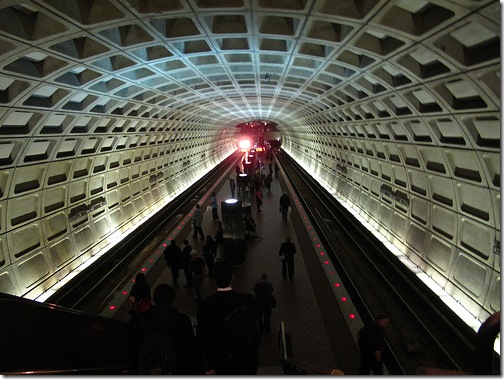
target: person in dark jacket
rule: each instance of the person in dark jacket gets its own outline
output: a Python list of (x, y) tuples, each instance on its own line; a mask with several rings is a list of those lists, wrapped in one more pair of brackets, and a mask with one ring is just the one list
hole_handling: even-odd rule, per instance
[[(214, 373), (218, 375), (257, 375), (258, 361), (258, 352), (260, 337), (258, 326), (258, 314), (254, 296), (249, 293), (236, 292), (232, 289), (233, 271), (233, 265), (229, 260), (221, 259), (214, 264), (214, 278), (218, 288), (215, 293), (201, 300), (198, 304), (196, 337), (203, 354), (206, 373)], [(239, 343), (230, 352), (229, 345), (229, 335), (224, 327), (225, 319), (240, 309), (242, 309), (244, 327), (238, 331), (242, 334), (248, 337), (237, 336)]]
[(359, 375), (368, 375), (372, 370), (375, 375), (383, 375), (383, 367), (382, 356), (386, 347), (385, 334), (385, 328), (389, 325), (390, 321), (389, 317), (384, 314), (379, 314), (372, 323), (359, 330), (358, 341), (361, 359), (361, 363), (359, 371)]
[(291, 201), (290, 203), (290, 199), (286, 192), (283, 192), (283, 193), (280, 198), (280, 211), (282, 214), (282, 218), (286, 220), (287, 218), (289, 208)]
[(213, 191), (211, 194), (211, 202), (210, 204), (212, 212), (212, 217), (213, 221), (217, 220), (219, 219), (218, 212), (218, 202), (215, 191), (214, 193)]
[[(201, 352), (197, 343), (193, 329), (191, 319), (185, 314), (178, 311), (173, 305), (176, 295), (174, 290), (169, 284), (160, 284), (154, 289), (153, 298), (154, 305), (147, 311), (140, 314), (135, 314), (129, 324), (129, 335), (130, 351), (137, 366), (134, 373), (142, 375), (150, 374), (148, 366), (149, 355), (146, 354), (145, 341), (146, 332), (154, 330), (156, 334), (165, 336), (170, 339), (170, 344), (174, 349), (174, 354), (175, 362), (170, 362), (171, 371), (170, 374), (177, 375), (199, 375), (204, 374), (203, 364)], [(169, 374), (166, 372), (160, 372), (157, 374)]]
[(179, 270), (181, 263), (181, 257), (182, 253), (180, 247), (176, 245), (176, 242), (173, 238), (169, 244), (165, 249), (163, 253), (168, 267), (171, 269), (172, 276), (172, 280), (174, 287), (178, 287)]
[(261, 315), (259, 322), (260, 330), (266, 332), (271, 332), (271, 325), (272, 303), (273, 285), (268, 282), (268, 278), (267, 274), (263, 273), (260, 278), (257, 282), (253, 287), (258, 309), (260, 311)]
[(196, 204), (194, 212), (192, 218), (191, 222), (194, 229), (193, 234), (193, 238), (195, 238), (196, 239), (198, 234), (200, 235), (200, 239), (204, 240), (204, 235), (202, 227), (203, 219), (203, 211), (200, 206), (199, 204)]
[(218, 259), (223, 257), (224, 241), (224, 230), (223, 225), (221, 221), (218, 221), (218, 223), (214, 238), (215, 238), (216, 250), (216, 258)]
[(212, 236), (208, 235), (206, 237), (206, 241), (203, 247), (203, 257), (205, 260), (206, 265), (208, 269), (208, 276), (211, 277), (213, 276), (213, 269), (216, 255), (217, 247), (214, 240), (213, 240)]
[(180, 265), (183, 271), (187, 282), (186, 283), (185, 288), (191, 288), (193, 285), (193, 276), (189, 266), (192, 257), (191, 256), (192, 247), (193, 246), (189, 245), (187, 238), (183, 242), (182, 250), (181, 255), (181, 263)]
[(142, 273), (138, 273), (135, 278), (135, 281), (130, 291), (129, 295), (129, 299), (132, 306), (135, 311), (141, 312), (146, 310), (150, 307), (151, 303), (151, 295), (150, 286), (147, 281), (145, 275)]
[(195, 301), (197, 302), (201, 300), (204, 294), (203, 280), (205, 276), (206, 270), (207, 270), (205, 260), (200, 256), (198, 254), (196, 250), (191, 250), (191, 259), (190, 266), (193, 276), (193, 280), (195, 295)]
[(230, 178), (229, 179), (230, 188), (231, 194), (231, 198), (235, 198), (235, 194), (236, 184), (234, 179)]
[(282, 263), (282, 275), (285, 280), (288, 272), (289, 279), (292, 281), (294, 273), (294, 254), (296, 254), (296, 249), (295, 245), (291, 241), (291, 237), (286, 235), (286, 241), (282, 243), (279, 252), (279, 258)]

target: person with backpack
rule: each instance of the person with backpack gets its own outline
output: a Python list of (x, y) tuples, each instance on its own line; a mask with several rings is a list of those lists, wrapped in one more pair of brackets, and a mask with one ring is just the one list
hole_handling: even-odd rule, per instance
[(254, 297), (251, 293), (236, 292), (232, 289), (233, 271), (233, 264), (228, 259), (221, 259), (214, 264), (214, 278), (218, 287), (216, 292), (198, 302), (196, 337), (204, 358), (204, 362), (207, 373), (214, 373), (218, 375), (257, 375), (258, 361), (258, 351), (260, 340), (260, 333), (258, 325), (258, 313)]
[(375, 318), (374, 322), (362, 328), (358, 331), (358, 343), (361, 359), (361, 363), (359, 371), (359, 375), (369, 375), (371, 369), (375, 375), (383, 375), (383, 367), (382, 356), (386, 347), (385, 334), (385, 330), (390, 322), (390, 318), (384, 314), (380, 314)]
[(187, 315), (178, 311), (173, 305), (176, 296), (174, 288), (167, 284), (160, 284), (155, 289), (153, 295), (153, 304), (148, 311), (135, 314), (130, 323), (130, 333), (129, 337), (130, 349), (137, 357), (137, 365), (135, 374), (142, 375), (199, 375), (204, 373), (201, 353), (194, 334), (191, 320)]

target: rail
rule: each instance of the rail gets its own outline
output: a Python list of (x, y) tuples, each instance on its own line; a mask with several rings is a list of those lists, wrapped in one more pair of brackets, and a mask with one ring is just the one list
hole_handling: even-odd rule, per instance
[(194, 207), (194, 199), (199, 197), (200, 193), (204, 192), (209, 183), (211, 183), (229, 167), (229, 162), (236, 160), (239, 156), (238, 152), (228, 156), (216, 170), (212, 170), (177, 197), (114, 247), (90, 267), (80, 273), (48, 299), (47, 302), (57, 304), (91, 313), (99, 309), (103, 302), (125, 279), (134, 276), (144, 259), (152, 253), (152, 246), (156, 246), (156, 241), (160, 241), (166, 236), (160, 231), (172, 229), (166, 224), (175, 224)]
[[(357, 222), (347, 209), (334, 199), (333, 195), (322, 189), (314, 193), (320, 186), (316, 181), (296, 164), (288, 155), (281, 152), (278, 156), (280, 161), (292, 166), (292, 170), (285, 170), (289, 177), (298, 184), (296, 192), (314, 227), (324, 243), (327, 255), (333, 262), (365, 323), (371, 320), (371, 315), (385, 311), (394, 315), (394, 320), (387, 332), (388, 347), (386, 365), (391, 374), (413, 374), (426, 363), (462, 371), (472, 369), (470, 360), (474, 353), (473, 339), (476, 333), (463, 323), (417, 278), (415, 274), (404, 267), (396, 257), (387, 252), (377, 238), (367, 233), (361, 224)], [(451, 344), (448, 352), (446, 341), (457, 341), (456, 345)], [(424, 332), (418, 334), (417, 327)], [(346, 193), (343, 187), (342, 193)]]
[(286, 332), (284, 321), (281, 321), (279, 333), (279, 342), (282, 355), (283, 370), (285, 375), (343, 375), (342, 370), (334, 369), (324, 368), (301, 361), (293, 358), (292, 341), (290, 334)]
[(500, 310), (486, 319), (484, 323), (479, 328), (475, 344), (475, 367), (474, 374), (479, 375), (492, 375), (493, 373), (495, 353), (494, 352), (494, 346), (495, 340), (500, 331)]
[(47, 304), (0, 293), (0, 336), (0, 374), (15, 374), (124, 374), (130, 370), (131, 364), (128, 343), (128, 323), (81, 312), (51, 304)]

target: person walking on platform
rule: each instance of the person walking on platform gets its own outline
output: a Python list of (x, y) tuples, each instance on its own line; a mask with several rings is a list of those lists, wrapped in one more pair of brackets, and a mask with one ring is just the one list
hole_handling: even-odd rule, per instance
[(208, 269), (208, 276), (211, 277), (213, 276), (213, 269), (215, 260), (216, 252), (216, 246), (215, 242), (212, 237), (213, 236), (207, 235), (206, 237), (206, 241), (203, 247), (203, 258), (205, 259), (206, 265)]
[(383, 367), (382, 356), (386, 347), (385, 334), (385, 328), (389, 325), (390, 321), (389, 317), (384, 314), (379, 314), (372, 323), (360, 329), (358, 333), (358, 346), (360, 351), (361, 363), (359, 371), (359, 375), (369, 375), (371, 369), (375, 375), (383, 375)]
[(275, 162), (274, 167), (275, 174), (275, 178), (278, 178), (279, 174), (279, 168), (278, 163)]
[(151, 305), (151, 297), (150, 286), (147, 281), (145, 275), (142, 273), (138, 273), (135, 278), (135, 280), (129, 294), (129, 299), (134, 311), (138, 312), (142, 312), (148, 310)]
[(191, 256), (190, 254), (192, 250), (193, 250), (191, 245), (189, 245), (188, 240), (184, 238), (183, 243), (181, 257), (181, 268), (183, 269), (185, 277), (187, 282), (186, 283), (185, 288), (191, 288), (193, 285), (193, 276), (189, 266), (189, 264), (191, 260)]
[(193, 280), (195, 293), (195, 302), (201, 300), (203, 296), (203, 280), (205, 275), (206, 265), (205, 260), (200, 256), (198, 254), (196, 250), (191, 250), (191, 257), (190, 268), (192, 272), (193, 276)]
[(265, 177), (265, 186), (268, 192), (271, 193), (271, 175), (270, 177), (269, 175)]
[(262, 332), (271, 332), (271, 317), (273, 305), (273, 299), (272, 295), (274, 290), (272, 284), (268, 282), (268, 278), (267, 274), (263, 273), (260, 278), (257, 282), (253, 287), (258, 309), (261, 313), (261, 317), (259, 321), (259, 325)]
[(288, 197), (287, 192), (284, 191), (280, 198), (280, 212), (282, 213), (282, 217), (285, 221), (287, 219), (288, 211), (291, 203), (290, 200), (289, 195)]
[(206, 362), (206, 373), (220, 375), (256, 375), (259, 363), (258, 352), (260, 341), (260, 332), (258, 326), (258, 313), (256, 303), (253, 295), (249, 293), (235, 292), (232, 287), (233, 276), (233, 265), (229, 260), (223, 259), (216, 262), (214, 269), (214, 277), (218, 288), (215, 293), (201, 300), (198, 305), (196, 337)]
[(291, 241), (291, 237), (286, 235), (286, 241), (282, 243), (279, 252), (279, 259), (282, 263), (282, 275), (285, 280), (288, 274), (290, 281), (292, 281), (294, 273), (294, 256), (296, 253), (296, 249), (295, 245)]
[(259, 187), (258, 189), (257, 187), (256, 194), (256, 201), (257, 211), (260, 212), (262, 211), (261, 206), (263, 202), (263, 194)]
[(216, 232), (214, 237), (216, 246), (216, 258), (219, 259), (223, 257), (224, 241), (224, 234), (223, 225), (221, 221), (218, 221)]
[(182, 251), (181, 251), (180, 247), (176, 245), (176, 242), (173, 238), (169, 244), (165, 249), (163, 253), (165, 259), (167, 263), (167, 266), (171, 269), (173, 286), (176, 288), (178, 287), (179, 270), (181, 266)]
[(217, 193), (213, 192), (211, 194), (211, 204), (210, 204), (212, 212), (212, 217), (213, 221), (215, 221), (219, 219), (218, 214), (218, 203), (217, 199), (216, 194)]
[(235, 194), (236, 184), (234, 179), (230, 178), (229, 179), (230, 188), (231, 194), (231, 198), (235, 198)]
[(193, 238), (197, 238), (198, 232), (200, 236), (200, 237), (203, 241), (204, 235), (202, 227), (203, 217), (203, 212), (199, 204), (196, 204), (196, 205), (192, 218), (192, 223), (194, 231)]

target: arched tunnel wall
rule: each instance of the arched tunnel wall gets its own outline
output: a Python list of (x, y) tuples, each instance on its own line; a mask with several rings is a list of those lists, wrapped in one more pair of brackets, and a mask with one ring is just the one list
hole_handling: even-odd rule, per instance
[(284, 0), (280, 1), (250, 0), (210, 1), (198, 0), (142, 1), (131, 0), (7, 0), (0, 2), (0, 291), (33, 297), (111, 243), (112, 236), (184, 189), (234, 151), (234, 125), (254, 119), (275, 122), (282, 136), (282, 147), (325, 185), (337, 197), (383, 233), (398, 248), (480, 319), (500, 308), (500, 139), (500, 84), (501, 6), (498, 0)]

